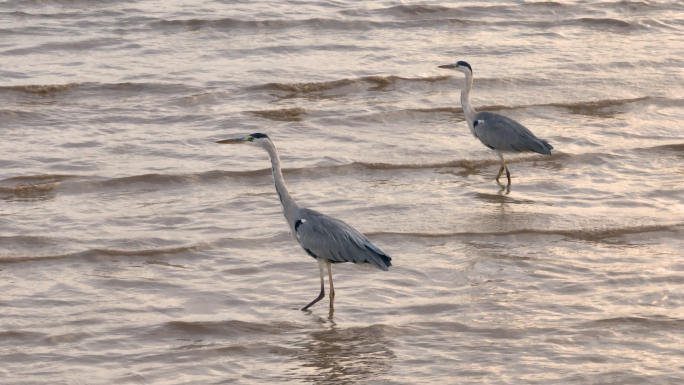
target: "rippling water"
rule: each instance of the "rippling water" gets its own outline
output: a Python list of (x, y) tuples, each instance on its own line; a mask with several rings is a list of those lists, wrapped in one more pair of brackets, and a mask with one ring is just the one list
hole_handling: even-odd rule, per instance
[[(203, 384), (318, 383), (673, 384), (684, 381), (684, 130), (684, 5), (681, 1), (529, 2), (506, 0), (432, 4), (408, 1), (161, 1), (9, 0), (0, 3), (0, 380), (8, 384)], [(279, 149), (290, 190), (299, 203), (347, 221), (392, 255), (394, 265), (388, 273), (337, 264), (335, 310), (330, 313), (327, 298), (308, 313), (297, 310), (318, 295), (318, 268), (287, 233), (272, 183), (266, 153), (256, 148), (214, 145), (214, 141), (255, 132), (267, 132)], [(518, 120), (555, 146), (554, 156), (523, 155), (510, 159), (513, 186), (507, 191), (494, 182), (499, 159), (470, 135), (459, 102), (463, 74), (436, 69), (437, 65), (467, 60), (476, 74), (472, 100), (477, 110), (498, 112)]]

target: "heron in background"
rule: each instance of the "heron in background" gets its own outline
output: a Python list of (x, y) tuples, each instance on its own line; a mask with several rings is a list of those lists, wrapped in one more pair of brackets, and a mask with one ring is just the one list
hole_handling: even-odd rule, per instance
[(335, 294), (332, 276), (332, 264), (346, 262), (371, 265), (386, 272), (391, 265), (391, 257), (358, 231), (344, 222), (307, 208), (300, 207), (291, 196), (286, 188), (282, 173), (280, 160), (275, 146), (267, 135), (259, 133), (255, 133), (246, 137), (219, 141), (216, 143), (223, 144), (247, 144), (263, 148), (269, 155), (272, 165), (272, 175), (283, 213), (294, 237), (307, 254), (317, 260), (320, 273), (321, 289), (319, 296), (300, 310), (305, 311), (325, 297), (324, 284), (324, 266), (327, 266), (330, 290), (330, 305), (332, 309)]
[(497, 182), (505, 169), (509, 186), (511, 183), (511, 177), (503, 156), (504, 152), (520, 153), (533, 152), (541, 154), (550, 155), (553, 148), (546, 140), (537, 138), (534, 134), (521, 124), (505, 116), (489, 112), (483, 112), (477, 113), (472, 106), (469, 98), (473, 83), (473, 74), (471, 66), (466, 61), (460, 61), (454, 64), (441, 65), (437, 68), (456, 70), (465, 74), (466, 78), (466, 87), (461, 93), (461, 102), (466, 119), (471, 132), (478, 139), (487, 147), (496, 151), (501, 161), (501, 166), (496, 178)]

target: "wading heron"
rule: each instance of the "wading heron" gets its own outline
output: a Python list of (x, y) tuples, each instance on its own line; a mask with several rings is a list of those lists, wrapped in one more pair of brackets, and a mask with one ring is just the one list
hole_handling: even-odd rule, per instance
[(546, 140), (537, 138), (534, 134), (521, 124), (505, 116), (489, 112), (483, 112), (477, 113), (472, 106), (469, 98), (473, 83), (473, 74), (471, 66), (466, 61), (460, 61), (454, 64), (441, 65), (437, 68), (456, 70), (465, 74), (466, 80), (466, 87), (461, 93), (461, 104), (471, 133), (487, 147), (496, 151), (501, 161), (501, 166), (496, 178), (497, 182), (505, 169), (509, 186), (511, 182), (510, 173), (506, 165), (503, 154), (505, 152), (518, 153), (533, 152), (541, 154), (550, 155), (553, 148)]
[(391, 259), (386, 253), (358, 231), (344, 222), (307, 208), (300, 207), (291, 196), (286, 188), (282, 173), (280, 160), (275, 146), (267, 135), (259, 133), (255, 133), (245, 137), (218, 141), (219, 144), (248, 144), (263, 148), (269, 155), (272, 165), (272, 174), (276, 191), (280, 201), (282, 211), (290, 228), (292, 234), (307, 254), (317, 260), (320, 273), (321, 287), (320, 295), (301, 310), (304, 311), (325, 297), (324, 284), (324, 265), (329, 273), (330, 296), (330, 305), (332, 309), (335, 294), (332, 277), (332, 264), (346, 262), (371, 265), (386, 272), (391, 265)]

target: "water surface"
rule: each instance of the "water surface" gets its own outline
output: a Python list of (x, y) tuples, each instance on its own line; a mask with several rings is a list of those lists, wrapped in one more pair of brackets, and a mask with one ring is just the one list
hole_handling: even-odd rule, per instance
[[(489, 1), (441, 3), (374, 1), (155, 1), (9, 0), (0, 3), (0, 380), (9, 384), (259, 384), (263, 383), (404, 384), (480, 383), (495, 384), (675, 384), (684, 381), (684, 259), (684, 136), (681, 123), (684, 118), (684, 6), (681, 2)], [(298, 310), (318, 295), (318, 268), (287, 233), (272, 183), (266, 153), (256, 148), (214, 145), (214, 141), (257, 132), (268, 133), (280, 152), (289, 189), (300, 204), (345, 220), (393, 256), (390, 272), (335, 265), (336, 308), (330, 313), (327, 299), (305, 313)], [(506, 114), (555, 146), (554, 156), (524, 155), (509, 159), (514, 184), (504, 190), (494, 181), (499, 159), (469, 133), (458, 99), (464, 76), (435, 66), (466, 59), (476, 74), (472, 100), (476, 109)]]

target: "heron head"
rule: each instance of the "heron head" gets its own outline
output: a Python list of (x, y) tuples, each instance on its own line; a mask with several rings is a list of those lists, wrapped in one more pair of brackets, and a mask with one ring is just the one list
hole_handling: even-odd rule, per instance
[(438, 68), (454, 70), (465, 73), (466, 74), (472, 74), (472, 69), (470, 65), (466, 62), (464, 61), (458, 61), (458, 62), (454, 64), (442, 65), (438, 66)]
[(259, 133), (255, 133), (245, 137), (230, 139), (218, 141), (215, 143), (222, 144), (253, 144), (261, 146), (264, 142), (269, 140), (269, 137), (265, 134)]

